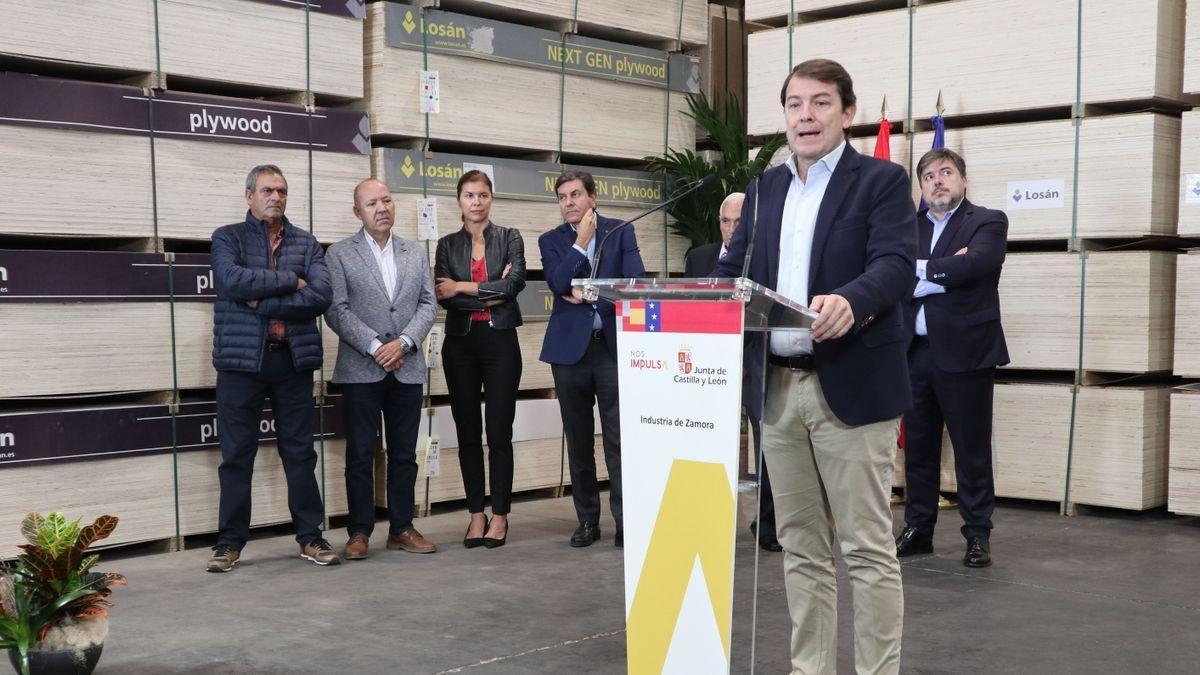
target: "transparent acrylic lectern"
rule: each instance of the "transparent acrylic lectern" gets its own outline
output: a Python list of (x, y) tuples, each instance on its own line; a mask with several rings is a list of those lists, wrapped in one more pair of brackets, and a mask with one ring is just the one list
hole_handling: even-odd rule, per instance
[[(739, 443), (743, 408), (757, 395), (762, 403), (766, 371), (765, 359), (754, 359), (755, 369), (744, 381), (743, 357), (748, 348), (765, 355), (770, 331), (808, 330), (818, 313), (747, 278), (621, 279), (573, 279), (586, 301), (607, 300), (616, 304), (617, 344), (616, 362), (620, 395), (621, 480), (624, 504), (624, 548), (626, 607), (626, 650), (629, 673), (725, 675), (730, 671), (732, 624), (747, 618), (734, 616), (732, 579), (738, 517), (737, 503), (743, 463)], [(759, 545), (755, 547), (750, 663), (753, 671), (756, 630)], [(761, 475), (761, 444), (757, 444), (754, 474)], [(757, 438), (761, 429), (755, 417), (750, 418)], [(684, 597), (703, 598), (686, 604)]]

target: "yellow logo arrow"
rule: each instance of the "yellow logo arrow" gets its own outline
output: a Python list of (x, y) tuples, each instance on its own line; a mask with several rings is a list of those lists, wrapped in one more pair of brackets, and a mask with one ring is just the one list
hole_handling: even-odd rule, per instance
[(407, 11), (404, 19), (402, 23), (403, 28), (405, 29), (407, 33), (411, 34), (416, 27), (416, 24), (413, 19), (413, 15), (411, 11)]
[(733, 539), (725, 534), (733, 532), (735, 505), (725, 467), (719, 463), (676, 460), (672, 464), (627, 621), (628, 672), (632, 675), (661, 673), (674, 635), (695, 560), (699, 558), (714, 616), (726, 658), (729, 660), (732, 596)]

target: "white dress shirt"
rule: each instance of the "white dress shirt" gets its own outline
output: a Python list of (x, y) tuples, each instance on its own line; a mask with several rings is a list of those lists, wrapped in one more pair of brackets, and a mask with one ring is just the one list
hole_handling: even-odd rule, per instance
[(723, 260), (728, 252), (727, 246), (722, 242), (721, 248), (719, 252), (718, 261)]
[[(918, 280), (913, 293), (913, 298), (918, 298), (946, 292), (945, 286), (926, 280), (926, 267), (929, 259), (917, 259), (916, 264), (916, 276)], [(961, 205), (961, 201), (952, 209), (946, 212), (942, 218), (937, 218), (930, 209), (927, 213), (927, 218), (934, 224), (930, 243), (930, 249), (926, 254), (930, 256), (939, 239), (956, 210)], [(915, 321), (915, 335), (927, 336), (927, 327), (925, 318), (924, 305), (922, 304), (918, 311)]]
[[(573, 244), (573, 248), (585, 256), (589, 262), (589, 265), (594, 265), (598, 234), (598, 227), (596, 232), (595, 232), (589, 242), (586, 250), (581, 247), (577, 244)], [(602, 321), (594, 305), (592, 305), (593, 315), (593, 330), (601, 330), (602, 326)], [(576, 227), (572, 225), (572, 230), (577, 232)]]
[[(801, 179), (792, 154), (786, 163), (792, 175), (783, 210), (779, 246), (780, 255), (776, 289), (780, 294), (806, 305), (810, 302), (808, 283), (813, 235), (818, 212), (831, 177), (847, 145), (844, 141), (807, 170), (807, 181)], [(771, 353), (782, 356), (793, 356), (812, 353), (811, 333), (807, 328), (802, 330), (772, 331), (770, 337)]]
[[(393, 241), (390, 235), (386, 244), (381, 248), (369, 233), (364, 228), (363, 235), (383, 277), (384, 284), (389, 300), (395, 299), (397, 276)], [(403, 333), (400, 337), (408, 347), (408, 351), (412, 351), (415, 347), (414, 341)], [(369, 352), (372, 356), (382, 344), (378, 339), (373, 339), (369, 347)]]

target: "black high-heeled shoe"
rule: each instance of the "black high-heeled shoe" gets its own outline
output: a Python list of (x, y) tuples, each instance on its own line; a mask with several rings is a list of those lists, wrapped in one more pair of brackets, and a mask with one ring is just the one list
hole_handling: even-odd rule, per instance
[[(464, 536), (463, 545), (468, 549), (486, 545), (485, 537), (474, 537)], [(483, 531), (486, 534), (488, 526), (488, 520), (485, 515), (485, 519)], [(470, 523), (467, 530), (468, 535), (470, 531)]]
[[(484, 537), (482, 540), (485, 547), (490, 549), (499, 547), (505, 545), (510, 527), (510, 523), (506, 516), (506, 526), (504, 536), (500, 538)], [(485, 528), (485, 535), (487, 531)]]

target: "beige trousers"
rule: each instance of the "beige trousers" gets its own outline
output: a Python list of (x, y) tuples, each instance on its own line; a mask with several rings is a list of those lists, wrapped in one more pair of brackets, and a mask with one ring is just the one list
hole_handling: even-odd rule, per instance
[(848, 569), (854, 609), (855, 667), (859, 674), (895, 673), (899, 671), (903, 617), (903, 596), (900, 567), (895, 554), (890, 503), (892, 456), (897, 441), (899, 418), (860, 426), (850, 426), (840, 422), (828, 407), (816, 373), (769, 366), (763, 424), (763, 450), (771, 474), (779, 542), (783, 545), (785, 583), (792, 623), (791, 651), (793, 672), (806, 675), (837, 673), (837, 592), (833, 546), (835, 540)]

